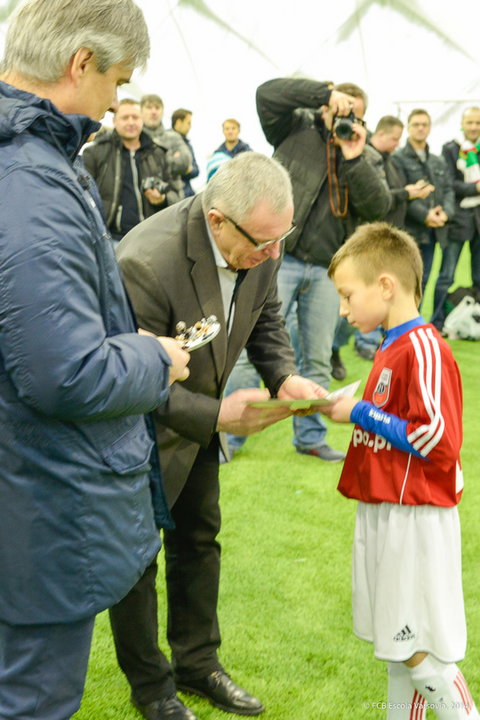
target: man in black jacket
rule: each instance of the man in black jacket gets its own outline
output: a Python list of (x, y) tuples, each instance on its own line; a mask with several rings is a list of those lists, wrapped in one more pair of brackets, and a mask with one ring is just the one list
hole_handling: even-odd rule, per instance
[(409, 200), (418, 198), (425, 199), (435, 189), (432, 185), (420, 180), (415, 183), (407, 183), (403, 173), (393, 160), (392, 154), (399, 145), (404, 126), (401, 120), (395, 116), (387, 115), (380, 118), (374, 132), (369, 141), (369, 145), (377, 151), (371, 158), (374, 163), (385, 176), (389, 189), (392, 201), (391, 209), (385, 217), (386, 221), (401, 228), (405, 227), (405, 219)]
[(103, 202), (107, 225), (114, 240), (118, 241), (130, 230), (140, 222), (172, 202), (172, 190), (170, 186), (165, 150), (142, 131), (143, 123), (139, 104), (136, 100), (125, 99), (120, 102), (114, 117), (114, 132), (102, 134), (94, 144), (86, 148), (83, 154), (83, 159), (87, 169), (96, 181)]
[[(192, 167), (192, 158), (189, 148), (178, 133), (167, 131), (163, 125), (164, 105), (162, 99), (156, 94), (145, 94), (140, 101), (140, 105), (143, 122), (143, 130), (167, 152), (166, 156), (171, 185), (180, 200), (184, 197), (182, 176)], [(178, 200), (169, 196), (169, 205)]]
[[(391, 207), (384, 220), (400, 228), (404, 227), (408, 201), (419, 197), (426, 198), (434, 190), (433, 186), (421, 180), (414, 184), (407, 184), (403, 173), (395, 164), (392, 158), (392, 154), (399, 144), (404, 125), (400, 119), (394, 116), (388, 115), (381, 117), (365, 148), (366, 157), (370, 160), (380, 175), (386, 181), (391, 200)], [(342, 381), (346, 375), (346, 369), (341, 360), (339, 353), (340, 348), (347, 343), (352, 330), (348, 328), (348, 324), (344, 318), (338, 324), (332, 351), (332, 376)], [(355, 351), (364, 359), (373, 360), (374, 356), (382, 337), (381, 329), (364, 334), (357, 330), (355, 334)]]
[[(294, 78), (269, 80), (257, 89), (257, 109), (265, 136), (275, 149), (274, 155), (289, 171), (293, 184), (296, 231), (286, 240), (286, 252), (278, 277), (279, 296), (282, 301), (282, 311), (289, 325), (296, 319), (298, 323), (299, 347), (297, 362), (302, 374), (327, 388), (330, 381), (330, 362), (332, 343), (339, 312), (338, 296), (327, 272), (330, 260), (360, 219), (371, 220), (383, 218), (390, 208), (390, 197), (385, 183), (364, 155), (366, 132), (362, 119), (368, 102), (365, 93), (355, 85), (345, 84), (334, 88), (330, 83)], [(326, 425), (317, 412), (311, 416), (294, 418), (294, 444), (298, 452), (332, 462), (342, 461), (345, 455), (326, 444)], [(344, 136), (337, 124), (339, 118), (345, 125), (345, 117), (351, 115)]]
[(455, 194), (455, 215), (448, 228), (448, 241), (443, 253), (441, 266), (434, 293), (434, 311), (432, 322), (438, 329), (442, 329), (445, 318), (444, 303), (449, 289), (453, 282), (456, 268), (464, 242), (470, 242), (472, 283), (475, 287), (480, 288), (480, 166), (479, 162), (480, 142), (480, 107), (471, 107), (464, 111), (462, 118), (462, 126), (463, 138), (446, 143), (442, 149), (442, 154), (446, 162)]
[(447, 240), (447, 222), (454, 216), (454, 195), (450, 177), (444, 159), (430, 152), (427, 140), (431, 127), (431, 118), (424, 109), (413, 109), (408, 118), (408, 139), (406, 145), (395, 153), (393, 158), (408, 183), (414, 184), (421, 180), (426, 185), (431, 184), (436, 189), (426, 198), (413, 199), (408, 205), (405, 225), (406, 229), (416, 240), (420, 248), (424, 265), (422, 291), (424, 290), (432, 267), (436, 241), (443, 249)]

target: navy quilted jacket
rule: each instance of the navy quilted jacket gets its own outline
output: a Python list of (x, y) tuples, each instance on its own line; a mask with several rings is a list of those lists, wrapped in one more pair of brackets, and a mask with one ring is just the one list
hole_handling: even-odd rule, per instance
[(160, 483), (158, 463), (144, 415), (167, 400), (168, 358), (155, 338), (138, 336), (103, 220), (88, 186), (88, 176), (79, 176), (73, 160), (86, 138), (98, 125), (85, 116), (61, 114), (51, 102), (0, 82), (0, 606), (0, 619), (11, 624), (69, 622), (90, 616), (120, 600), (141, 575), (160, 547), (156, 524), (170, 524)]

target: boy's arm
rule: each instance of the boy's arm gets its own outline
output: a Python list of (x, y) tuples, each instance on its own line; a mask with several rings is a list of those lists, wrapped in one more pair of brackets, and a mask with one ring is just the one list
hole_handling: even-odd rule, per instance
[(351, 422), (358, 425), (370, 433), (374, 433), (383, 437), (393, 446), (403, 451), (422, 457), (421, 453), (417, 451), (407, 437), (408, 420), (403, 420), (395, 415), (381, 411), (372, 403), (363, 400), (359, 401), (353, 398), (341, 398), (330, 408), (326, 408), (324, 412), (335, 422)]
[(411, 442), (409, 442), (407, 432), (408, 421), (404, 420), (393, 414), (383, 412), (372, 403), (365, 401), (359, 401), (352, 410), (350, 418), (352, 422), (359, 425), (364, 429), (368, 431), (382, 436), (396, 448), (408, 453), (414, 454), (420, 458), (427, 459), (419, 452), (415, 448)]

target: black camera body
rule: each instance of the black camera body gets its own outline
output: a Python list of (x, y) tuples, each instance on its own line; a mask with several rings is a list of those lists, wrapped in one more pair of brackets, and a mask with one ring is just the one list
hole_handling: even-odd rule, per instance
[(169, 183), (164, 181), (157, 176), (149, 176), (142, 181), (142, 190), (156, 189), (160, 194), (165, 195), (171, 188)]
[(355, 115), (352, 110), (347, 116), (337, 116), (334, 121), (333, 130), (337, 138), (341, 140), (348, 140), (352, 139), (354, 133), (353, 128), (353, 123), (357, 122)]

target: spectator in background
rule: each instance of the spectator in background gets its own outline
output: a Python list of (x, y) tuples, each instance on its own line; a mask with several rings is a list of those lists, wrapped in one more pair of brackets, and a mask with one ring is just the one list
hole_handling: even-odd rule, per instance
[(143, 129), (154, 139), (161, 140), (166, 131), (163, 125), (164, 105), (163, 101), (157, 94), (147, 94), (142, 96), (140, 103), (141, 111), (144, 125)]
[(144, 124), (143, 129), (153, 140), (158, 141), (160, 145), (167, 150), (167, 161), (171, 184), (179, 199), (184, 198), (182, 175), (186, 174), (192, 165), (191, 153), (184, 142), (176, 133), (169, 133), (163, 126), (164, 105), (162, 100), (157, 94), (146, 94), (141, 98), (140, 105)]
[(215, 152), (222, 152), (232, 157), (242, 152), (251, 151), (252, 149), (250, 146), (239, 138), (240, 128), (240, 124), (235, 118), (231, 118), (224, 121), (222, 127), (223, 133), (225, 137), (225, 142), (218, 147)]
[(231, 156), (223, 152), (215, 151), (208, 160), (206, 168), (207, 178), (208, 183), (212, 177), (223, 164), (231, 159)]
[[(329, 83), (293, 78), (271, 80), (257, 89), (257, 110), (266, 138), (275, 148), (274, 156), (290, 171), (293, 185), (296, 229), (286, 241), (285, 254), (279, 273), (278, 284), (283, 312), (290, 327), (298, 319), (298, 364), (300, 372), (325, 387), (330, 384), (332, 343), (339, 313), (338, 297), (333, 284), (326, 274), (332, 256), (360, 219), (375, 219), (383, 217), (390, 208), (390, 199), (386, 185), (363, 154), (367, 134), (362, 120), (367, 102), (365, 93), (355, 85), (345, 84), (334, 87)], [(295, 417), (294, 422), (294, 444), (297, 452), (331, 462), (342, 461), (345, 455), (327, 444), (325, 422), (316, 413), (307, 417)], [(351, 137), (341, 139), (334, 125), (336, 116), (351, 115)]]
[(191, 158), (191, 165), (186, 172), (182, 176), (184, 193), (185, 197), (192, 197), (195, 193), (190, 181), (199, 175), (199, 170), (191, 143), (187, 137), (192, 125), (192, 112), (182, 108), (175, 111), (172, 115), (172, 129), (169, 133), (169, 136), (175, 134), (180, 137), (190, 152)]
[(405, 146), (394, 153), (393, 159), (408, 184), (414, 185), (421, 181), (425, 186), (432, 185), (435, 189), (425, 198), (414, 198), (408, 204), (404, 228), (415, 238), (421, 251), (424, 268), (423, 272), (422, 293), (425, 288), (430, 274), (433, 261), (436, 242), (443, 248), (447, 241), (447, 222), (454, 214), (454, 194), (450, 177), (444, 159), (430, 152), (427, 140), (431, 127), (431, 118), (427, 111), (420, 109), (413, 109), (408, 118), (408, 138)]
[(372, 154), (372, 161), (377, 164), (380, 172), (384, 172), (392, 201), (390, 210), (384, 220), (400, 228), (405, 228), (405, 219), (409, 200), (418, 199), (426, 199), (435, 189), (432, 184), (426, 183), (422, 178), (415, 183), (408, 184), (402, 172), (392, 159), (392, 153), (398, 148), (403, 131), (404, 126), (401, 120), (394, 116), (389, 115), (379, 118), (375, 131), (370, 138), (369, 145), (377, 152)]
[(114, 240), (118, 241), (132, 228), (147, 217), (168, 205), (172, 199), (178, 199), (170, 185), (166, 159), (166, 151), (141, 130), (143, 125), (139, 102), (131, 99), (122, 99), (113, 117), (114, 129), (111, 133), (103, 134), (84, 150), (83, 159), (86, 168), (96, 181), (103, 203), (107, 225)]
[(434, 311), (431, 321), (438, 329), (442, 329), (445, 318), (444, 305), (448, 291), (454, 280), (456, 267), (465, 241), (470, 244), (472, 282), (475, 287), (480, 288), (480, 166), (479, 162), (480, 148), (480, 107), (470, 107), (463, 113), (461, 122), (462, 136), (445, 144), (442, 149), (442, 154), (446, 162), (453, 185), (455, 196), (455, 214), (448, 226), (448, 241), (443, 251), (442, 262), (434, 293)]
[(223, 122), (222, 128), (225, 136), (225, 142), (218, 147), (210, 157), (207, 163), (207, 183), (214, 174), (224, 162), (242, 152), (251, 151), (251, 147), (239, 139), (240, 123), (234, 119), (228, 119)]
[(144, 415), (168, 400), (168, 381), (186, 377), (188, 357), (173, 339), (138, 333), (123, 286), (92, 181), (75, 169), (76, 154), (107, 111), (117, 107), (117, 86), (128, 82), (135, 67), (144, 65), (149, 55), (149, 36), (141, 10), (130, 0), (74, 0), (29, 0), (12, 17), (6, 39), (0, 86), (0, 279), (1, 286), (0, 357), (0, 715), (3, 720), (63, 720), (75, 714), (82, 697), (95, 615), (119, 601), (133, 586), (160, 549), (156, 525), (171, 525), (165, 502), (151, 424)]
[[(406, 184), (403, 174), (393, 161), (392, 154), (399, 145), (403, 130), (403, 123), (399, 118), (389, 115), (381, 117), (377, 125), (375, 131), (371, 136), (365, 150), (366, 156), (377, 169), (380, 175), (385, 177), (391, 197), (391, 208), (385, 217), (385, 221), (402, 228), (404, 224), (409, 200), (417, 198), (426, 198), (434, 189), (432, 185), (419, 180), (414, 184)], [(352, 331), (346, 320), (342, 317), (337, 328), (331, 359), (333, 377), (340, 380), (346, 378), (346, 369), (341, 359), (339, 351), (342, 346), (347, 343)], [(368, 333), (355, 332), (355, 348), (358, 355), (372, 361), (382, 336), (378, 329)]]

